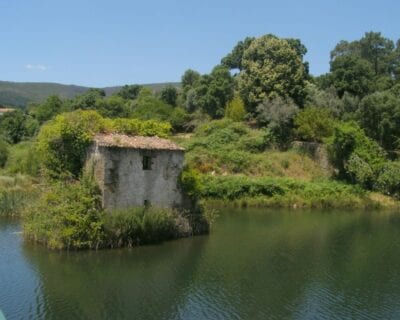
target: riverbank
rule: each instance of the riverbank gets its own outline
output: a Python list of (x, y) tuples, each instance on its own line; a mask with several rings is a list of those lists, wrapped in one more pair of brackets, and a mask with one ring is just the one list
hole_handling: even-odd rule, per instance
[(274, 178), (266, 177), (254, 178), (243, 176), (203, 176), (202, 181), (203, 187), (202, 192), (202, 196), (208, 206), (217, 207), (253, 207), (276, 208), (291, 208), (295, 209), (304, 208), (316, 208), (320, 209), (324, 208), (341, 209), (345, 208), (364, 209), (369, 208), (380, 209), (395, 209), (400, 207), (399, 201), (379, 193), (366, 191), (358, 186), (330, 180), (320, 181), (304, 181), (285, 178)]

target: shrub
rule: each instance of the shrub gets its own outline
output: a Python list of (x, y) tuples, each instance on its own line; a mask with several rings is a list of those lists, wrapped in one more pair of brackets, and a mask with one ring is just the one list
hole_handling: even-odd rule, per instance
[(198, 171), (194, 169), (192, 169), (186, 166), (182, 172), (181, 173), (179, 180), (179, 182), (182, 188), (189, 197), (196, 199), (200, 196), (201, 192), (201, 184), (200, 175)]
[(340, 176), (354, 182), (359, 183), (370, 188), (386, 160), (386, 154), (382, 148), (373, 140), (367, 137), (362, 129), (355, 122), (346, 122), (335, 127), (333, 138), (328, 147), (331, 159), (333, 163), (339, 171)]
[(376, 184), (376, 188), (380, 191), (388, 195), (398, 198), (400, 197), (400, 162), (396, 161), (388, 161), (384, 166), (377, 179)]
[(4, 139), (0, 137), (0, 168), (3, 168), (5, 165), (7, 161), (9, 154), (9, 148), (8, 144)]
[(36, 149), (35, 143), (28, 141), (24, 141), (10, 147), (8, 160), (5, 169), (7, 173), (13, 174), (17, 174), (17, 173), (29, 175), (35, 177), (39, 175), (40, 171), (40, 157)]
[(259, 125), (266, 126), (273, 134), (276, 138), (278, 143), (284, 145), (291, 140), (293, 124), (293, 120), (299, 109), (293, 101), (289, 99), (284, 99), (280, 97), (277, 97), (273, 99), (267, 99), (257, 106), (256, 110), (257, 114), (256, 118)]
[(102, 243), (104, 237), (102, 225), (103, 214), (101, 208), (101, 204), (100, 191), (94, 182), (90, 179), (86, 177), (81, 182), (67, 183), (55, 183), (49, 186), (47, 191), (43, 193), (35, 205), (27, 211), (24, 221), (24, 232), (26, 237), (35, 241), (43, 243), (50, 248), (57, 249), (64, 249), (75, 248), (79, 249), (88, 248), (98, 248)]
[(329, 109), (325, 108), (307, 107), (296, 115), (294, 119), (294, 123), (297, 128), (296, 133), (302, 140), (316, 142), (322, 142), (323, 138), (329, 137), (333, 134), (334, 124), (334, 120), (332, 116), (332, 113)]
[(224, 114), (226, 118), (228, 118), (236, 122), (239, 122), (243, 120), (246, 114), (244, 103), (242, 99), (238, 96), (235, 96), (231, 101), (227, 103)]
[(152, 136), (156, 135), (164, 137), (169, 133), (170, 127), (169, 123), (160, 123), (154, 120), (142, 121), (135, 119), (126, 119), (120, 118), (113, 120), (104, 118), (95, 111), (86, 111), (78, 110), (76, 111), (59, 115), (53, 120), (43, 126), (38, 136), (38, 151), (41, 155), (46, 172), (50, 177), (57, 178), (64, 176), (78, 177), (81, 171), (86, 154), (87, 148), (90, 144), (95, 134), (102, 132), (115, 132), (135, 135)]

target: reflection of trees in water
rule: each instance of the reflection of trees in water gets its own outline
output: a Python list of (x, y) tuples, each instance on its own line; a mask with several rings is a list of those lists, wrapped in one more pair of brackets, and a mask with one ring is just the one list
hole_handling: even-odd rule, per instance
[(111, 250), (96, 252), (49, 252), (42, 248), (25, 247), (25, 254), (38, 271), (41, 278), (45, 301), (46, 318), (57, 319), (172, 319), (176, 312), (175, 307), (191, 287), (190, 283), (204, 245), (207, 241), (207, 237), (197, 237), (193, 239), (186, 239), (165, 243), (159, 246), (149, 246), (133, 249)]
[(160, 246), (143, 247), (131, 250), (114, 250), (95, 252), (50, 253), (45, 250), (26, 248), (25, 254), (40, 273), (46, 298), (46, 307), (48, 318), (132, 318), (155, 319), (197, 318), (262, 319), (310, 318), (320, 316), (345, 318), (362, 317), (364, 311), (373, 314), (392, 314), (399, 309), (400, 279), (396, 271), (400, 269), (399, 241), (400, 217), (376, 212), (366, 213), (333, 213), (248, 210), (244, 212), (222, 214), (210, 237), (198, 237), (166, 243)]
[[(347, 213), (339, 212), (322, 214), (316, 211), (306, 212), (288, 212), (262, 213), (250, 210), (248, 214), (222, 217), (225, 227), (215, 230), (216, 236), (209, 241), (213, 244), (206, 247), (204, 256), (218, 265), (214, 266), (210, 282), (217, 282), (221, 299), (228, 301), (230, 307), (234, 306), (236, 315), (241, 318), (293, 318), (314, 316), (322, 311), (334, 318), (340, 311), (343, 316), (351, 317), (364, 309), (380, 312), (389, 306), (382, 304), (382, 293), (399, 296), (400, 288), (393, 289), (393, 283), (400, 284), (400, 278), (392, 273), (400, 268), (399, 244), (397, 238), (400, 221), (395, 215), (387, 215), (377, 212), (369, 214), (353, 212)], [(387, 261), (382, 261), (383, 255), (392, 257)], [(199, 269), (209, 262), (201, 260)], [(377, 279), (380, 283), (376, 285), (372, 279)], [(207, 273), (202, 280), (207, 283)], [(395, 309), (399, 305), (391, 305)]]

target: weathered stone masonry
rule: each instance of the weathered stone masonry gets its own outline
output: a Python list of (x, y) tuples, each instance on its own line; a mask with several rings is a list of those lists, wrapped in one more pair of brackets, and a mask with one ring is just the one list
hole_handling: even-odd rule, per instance
[(95, 178), (98, 182), (102, 192), (103, 207), (106, 209), (134, 207), (148, 205), (166, 208), (182, 208), (184, 201), (184, 197), (178, 182), (179, 176), (183, 168), (184, 156), (184, 150), (169, 140), (152, 137), (130, 137), (122, 135), (100, 135), (95, 138), (88, 155), (88, 163), (93, 166)]

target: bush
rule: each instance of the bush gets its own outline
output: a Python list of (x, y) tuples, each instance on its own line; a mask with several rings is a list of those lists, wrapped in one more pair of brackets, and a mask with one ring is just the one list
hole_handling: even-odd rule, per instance
[(49, 186), (47, 191), (43, 193), (35, 205), (27, 211), (24, 221), (24, 232), (26, 237), (37, 242), (43, 243), (50, 248), (55, 249), (65, 249), (74, 248), (78, 249), (91, 248), (91, 249), (100, 247), (104, 238), (102, 223), (103, 215), (101, 208), (101, 202), (100, 191), (94, 182), (88, 178), (83, 178), (82, 182), (66, 183), (56, 183)]
[(235, 96), (233, 100), (227, 103), (226, 107), (225, 108), (225, 114), (224, 112), (225, 117), (237, 122), (239, 122), (243, 120), (246, 114), (244, 103), (242, 99), (238, 96)]
[(193, 199), (198, 199), (201, 193), (201, 184), (200, 175), (198, 171), (194, 169), (188, 168), (190, 167), (185, 167), (183, 171), (181, 173), (179, 180), (180, 185), (187, 195)]
[(12, 174), (24, 174), (29, 175), (35, 177), (39, 175), (40, 171), (40, 157), (36, 149), (35, 143), (28, 141), (24, 141), (10, 147), (8, 160), (5, 169), (7, 173)]
[(376, 182), (376, 188), (383, 193), (398, 198), (400, 197), (400, 162), (396, 161), (388, 161), (384, 166)]
[(256, 118), (258, 123), (262, 126), (266, 126), (273, 134), (276, 138), (278, 143), (284, 146), (291, 140), (292, 136), (293, 120), (299, 109), (293, 101), (289, 99), (284, 99), (280, 97), (277, 97), (273, 99), (267, 99), (257, 106), (256, 110), (257, 114)]
[(5, 140), (0, 137), (0, 168), (3, 168), (5, 165), (7, 161), (9, 154), (9, 148), (8, 144)]
[(296, 132), (300, 139), (305, 141), (318, 142), (322, 142), (323, 139), (332, 135), (334, 127), (334, 120), (331, 112), (329, 109), (325, 108), (307, 107), (295, 116), (294, 121), (295, 126), (297, 127)]
[(373, 140), (367, 137), (362, 129), (355, 122), (347, 122), (339, 125), (335, 128), (333, 138), (328, 147), (331, 159), (333, 163), (339, 171), (341, 177), (353, 182), (359, 183), (365, 187), (371, 188), (378, 174), (386, 161), (386, 154), (382, 148)]
[(170, 125), (167, 123), (162, 123), (152, 120), (146, 121), (142, 121), (135, 119), (126, 119), (120, 118), (113, 120), (104, 118), (95, 111), (86, 111), (78, 110), (74, 112), (61, 114), (43, 126), (38, 136), (38, 151), (40, 154), (47, 173), (50, 177), (57, 178), (67, 176), (78, 177), (80, 173), (85, 159), (88, 146), (90, 145), (95, 134), (103, 132), (113, 132), (124, 133), (134, 135), (153, 136), (155, 135), (163, 137), (167, 136), (170, 130)]

